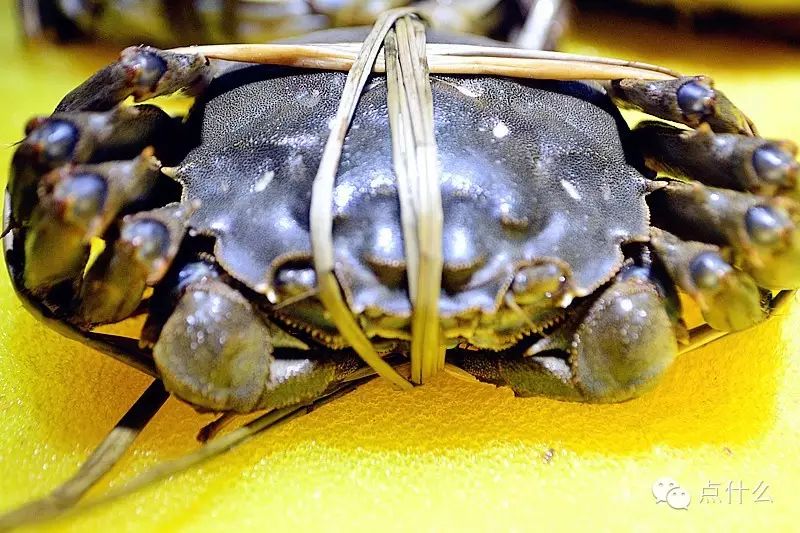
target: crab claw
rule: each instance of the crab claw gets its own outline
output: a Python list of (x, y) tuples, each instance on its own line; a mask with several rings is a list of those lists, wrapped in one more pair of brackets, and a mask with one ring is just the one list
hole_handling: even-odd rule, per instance
[(250, 303), (238, 292), (218, 280), (204, 280), (187, 288), (170, 318), (166, 322), (153, 349), (153, 357), (167, 390), (193, 405), (215, 411), (251, 412), (258, 404), (270, 376), (270, 366), (273, 361), (271, 336), (268, 327), (256, 314)]
[(642, 266), (624, 269), (596, 300), (574, 304), (578, 319), (565, 322), (562, 326), (547, 334), (523, 353), (493, 354), (489, 357), (479, 352), (456, 355), (455, 363), (481, 380), (511, 387), (518, 396), (542, 396), (564, 400), (601, 403), (625, 401), (641, 394), (654, 386), (677, 355), (677, 345), (673, 323), (665, 306), (669, 297), (661, 294), (652, 273)]
[(574, 334), (570, 361), (573, 382), (587, 400), (595, 402), (616, 402), (633, 398), (652, 388), (677, 355), (677, 344), (672, 323), (656, 288), (652, 283), (635, 276), (626, 277), (620, 276), (591, 306)]

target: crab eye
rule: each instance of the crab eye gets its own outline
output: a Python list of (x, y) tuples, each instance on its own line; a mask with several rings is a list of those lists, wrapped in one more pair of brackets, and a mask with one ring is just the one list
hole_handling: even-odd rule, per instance
[(680, 108), (683, 113), (688, 116), (696, 115), (703, 116), (710, 114), (716, 97), (715, 91), (706, 84), (696, 80), (692, 80), (681, 86), (677, 91), (677, 101)]
[(757, 149), (753, 154), (753, 165), (759, 177), (763, 180), (770, 183), (782, 184), (786, 182), (793, 169), (796, 168), (796, 163), (792, 155), (786, 151), (774, 145), (766, 145)]
[(767, 206), (760, 205), (749, 208), (745, 216), (745, 226), (750, 239), (756, 243), (762, 245), (770, 245), (774, 244), (790, 229), (792, 224), (787, 214), (782, 210)]
[(170, 234), (165, 225), (160, 222), (153, 220), (144, 219), (135, 221), (125, 225), (121, 233), (121, 239), (130, 243), (136, 250), (136, 255), (138, 259), (150, 269), (156, 269), (158, 265), (169, 252), (170, 240)]
[(554, 263), (544, 263), (536, 265), (524, 267), (515, 274), (511, 287), (515, 300), (522, 305), (530, 304), (551, 298), (558, 293), (567, 280), (566, 272), (558, 265)]
[(55, 165), (71, 159), (79, 138), (78, 129), (71, 123), (61, 120), (45, 120), (31, 131), (25, 142), (34, 148), (41, 162)]
[(703, 252), (694, 258), (689, 267), (689, 271), (693, 282), (698, 288), (705, 289), (713, 289), (717, 287), (724, 276), (732, 270), (731, 266), (722, 259), (716, 252)]
[(108, 188), (104, 179), (96, 174), (77, 174), (59, 183), (54, 190), (54, 199), (62, 205), (64, 220), (83, 226), (88, 226), (92, 219), (100, 214), (107, 196)]

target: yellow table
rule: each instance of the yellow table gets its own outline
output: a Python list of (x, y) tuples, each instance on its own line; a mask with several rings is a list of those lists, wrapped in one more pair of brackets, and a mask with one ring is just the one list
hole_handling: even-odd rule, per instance
[(760, 15), (779, 15), (783, 13), (798, 13), (800, 6), (796, 0), (633, 0), (641, 4), (660, 5), (672, 6), (685, 12), (705, 12), (722, 9)]
[[(467, 384), (446, 376), (410, 393), (399, 393), (383, 382), (373, 382), (355, 393), (184, 474), (104, 508), (51, 525), (76, 531), (100, 529), (219, 530), (259, 526), (279, 530), (321, 529), (434, 530), (621, 529), (679, 531), (685, 529), (794, 529), (800, 480), (797, 445), (800, 440), (800, 337), (795, 304), (788, 315), (680, 358), (656, 392), (622, 405), (595, 406), (513, 398), (510, 392), (487, 385)], [(15, 298), (5, 276), (1, 276), (0, 293), (0, 509), (7, 509), (48, 491), (73, 472), (150, 380), (121, 364), (56, 335), (29, 317)], [(775, 45), (713, 37), (706, 39), (611, 21), (584, 21), (566, 45), (570, 51), (611, 55), (665, 64), (687, 73), (709, 73), (769, 136), (800, 139), (797, 97), (800, 92), (800, 52)], [(61, 96), (114, 55), (78, 48), (23, 50), (14, 39), (8, 8), (0, 21), (3, 64), (0, 80), (0, 168), (7, 169), (14, 142), (20, 139), (24, 122), (32, 114), (49, 112)], [(111, 477), (91, 493), (95, 495), (164, 459), (174, 457), (194, 448), (194, 434), (210, 419), (171, 399)], [(688, 510), (673, 510), (664, 503), (656, 504), (650, 490), (654, 481), (664, 475), (676, 479), (693, 497)], [(709, 483), (718, 484), (720, 503), (699, 500)]]

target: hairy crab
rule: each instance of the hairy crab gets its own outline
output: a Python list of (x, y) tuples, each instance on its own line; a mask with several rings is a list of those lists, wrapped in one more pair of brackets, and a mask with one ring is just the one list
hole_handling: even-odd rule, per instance
[[(651, 388), (676, 356), (680, 342), (695, 343), (763, 321), (800, 282), (796, 163), (792, 144), (757, 138), (752, 124), (704, 76), (682, 77), (660, 68), (620, 61), (498, 48), (483, 40), (444, 49), (426, 42), (418, 21), (404, 10), (384, 16), (356, 55), (349, 44), (332, 44), (355, 34), (317, 34), (296, 45), (179, 49), (134, 48), (65, 97), (51, 116), (32, 120), (14, 158), (6, 205), (5, 255), (14, 286), (31, 310), (64, 332), (158, 377), (169, 392), (201, 410), (230, 414), (268, 410), (260, 420), (205, 444), (213, 451), (346, 391), (377, 371), (404, 388), (409, 358), (411, 382), (420, 383), (442, 368), (511, 388), (519, 395), (594, 402), (625, 401)], [(173, 118), (152, 105), (121, 105), (130, 95), (138, 100), (185, 89), (198, 96), (188, 118)], [(120, 338), (93, 330), (143, 312), (148, 316), (140, 339)], [(695, 299), (709, 325), (699, 336), (682, 326), (679, 290)], [(105, 468), (93, 469), (46, 504), (48, 512), (70, 505)], [(166, 396), (158, 380), (133, 410), (145, 422)], [(674, 123), (648, 121), (629, 131), (615, 106), (634, 108)], [(95, 464), (111, 465), (124, 445), (100, 450)], [(368, 77), (385, 37), (385, 50), (374, 69), (387, 74)], [(103, 251), (91, 254), (91, 242), (104, 241)]]

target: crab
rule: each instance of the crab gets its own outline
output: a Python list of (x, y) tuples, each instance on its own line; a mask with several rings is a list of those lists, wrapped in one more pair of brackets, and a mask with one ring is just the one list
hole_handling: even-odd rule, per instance
[[(510, 388), (518, 395), (597, 403), (627, 401), (653, 388), (686, 342), (702, 342), (683, 325), (680, 294), (693, 298), (706, 320), (705, 339), (763, 322), (800, 283), (798, 164), (792, 143), (758, 138), (753, 124), (704, 76), (677, 76), (664, 69), (627, 62), (498, 48), (492, 41), (432, 34), (427, 66), (421, 22), (406, 10), (384, 16), (343, 72), (286, 66), (287, 49), (314, 57), (314, 66), (334, 64), (349, 47), (329, 39), (363, 40), (363, 32), (310, 35), (304, 44), (163, 50), (136, 46), (67, 95), (50, 116), (32, 119), (15, 154), (7, 190), (5, 255), (13, 286), (32, 312), (62, 332), (159, 378), (147, 396), (156, 410), (168, 392), (202, 411), (233, 415), (268, 410), (267, 425), (348, 390), (376, 372), (407, 388), (444, 369)], [(559, 77), (596, 78), (604, 82), (537, 79), (512, 68), (500, 71), (517, 77), (456, 74), (444, 58), (516, 58), (525, 65), (553, 62)], [(196, 95), (188, 116), (171, 117), (153, 104), (126, 104), (182, 90)], [(140, 338), (121, 338), (95, 329), (145, 314)], [(617, 108), (633, 108), (658, 118), (629, 129)], [(368, 76), (385, 36), (382, 74)], [(453, 56), (439, 51), (437, 40), (457, 47)]]

